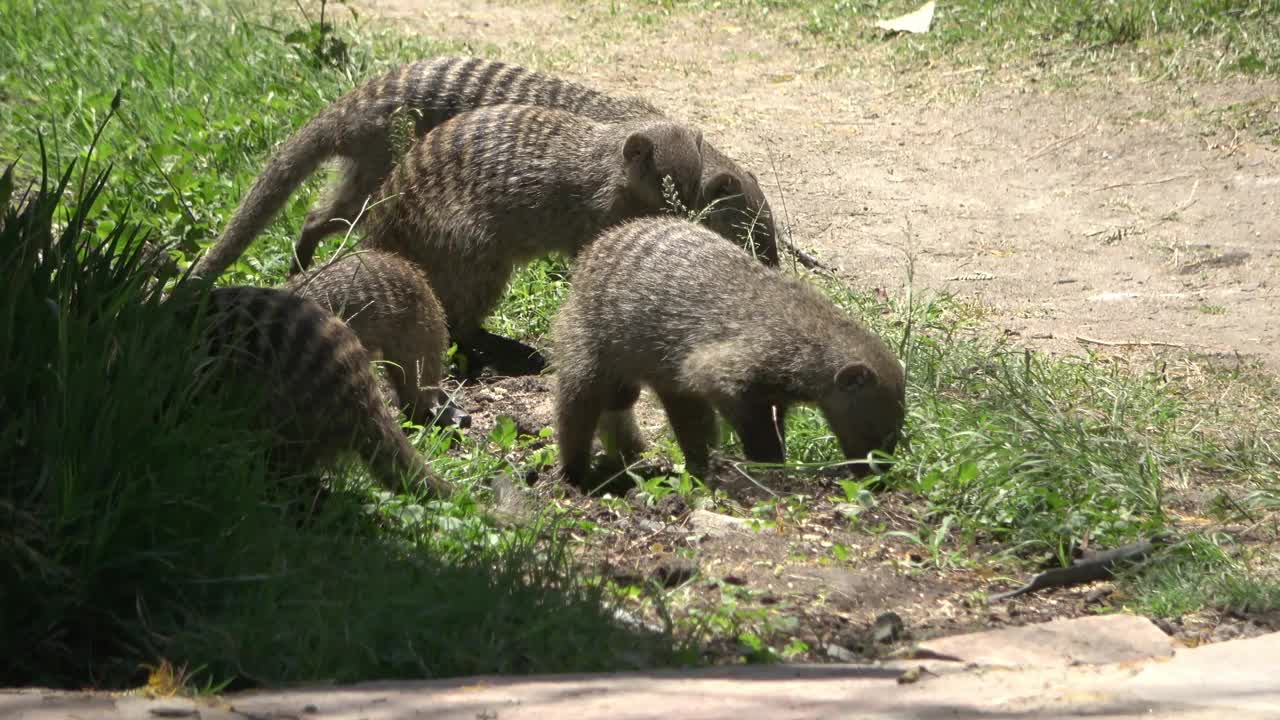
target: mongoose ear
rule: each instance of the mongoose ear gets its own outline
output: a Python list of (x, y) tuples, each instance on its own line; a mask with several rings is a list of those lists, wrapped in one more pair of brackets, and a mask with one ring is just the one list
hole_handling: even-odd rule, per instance
[(624, 159), (628, 167), (653, 167), (654, 144), (651, 138), (639, 131), (628, 136), (624, 144), (623, 153)]
[(733, 174), (722, 171), (709, 180), (704, 187), (704, 195), (709, 202), (725, 197), (741, 194), (741, 185), (739, 179)]
[(837, 388), (842, 391), (851, 391), (867, 385), (875, 379), (875, 372), (864, 363), (854, 362), (843, 367), (836, 372), (834, 380)]

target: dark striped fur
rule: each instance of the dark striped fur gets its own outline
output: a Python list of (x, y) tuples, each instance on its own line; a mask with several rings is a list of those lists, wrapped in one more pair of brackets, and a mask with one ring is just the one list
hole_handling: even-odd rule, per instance
[(585, 489), (592, 439), (597, 427), (628, 462), (644, 448), (630, 410), (644, 385), (653, 389), (662, 403), (691, 473), (704, 473), (716, 435), (716, 412), (735, 428), (749, 460), (782, 463), (785, 451), (783, 424), (789, 407), (806, 402), (820, 407), (847, 458), (863, 458), (873, 449), (893, 451), (904, 419), (904, 369), (886, 344), (802, 279), (759, 265), (700, 226), (678, 219), (652, 218), (634, 221), (605, 231), (582, 252), (574, 269), (571, 293), (555, 323), (552, 361), (557, 373), (557, 435), (565, 477)]
[(462, 113), (440, 125), (412, 148), (380, 191), (383, 200), (373, 209), (362, 246), (405, 255), (422, 269), (444, 308), (451, 336), (462, 347), (472, 346), (481, 333), (481, 323), (499, 302), (515, 266), (556, 250), (572, 257), (602, 229), (628, 219), (664, 211), (663, 177), (671, 178), (683, 204), (693, 204), (698, 193), (701, 167), (700, 134), (660, 117), (617, 124), (600, 123), (565, 111), (533, 106), (499, 105)]
[(449, 344), (444, 312), (435, 294), (420, 270), (406, 259), (392, 254), (367, 250), (339, 258), (320, 268), (292, 277), (286, 286), (300, 296), (312, 299), (344, 320), (370, 354), (387, 361), (386, 373), (394, 388), (398, 403), (415, 422), (422, 425), (462, 423), (466, 415), (453, 406), (444, 390), (439, 387), (443, 374), (443, 356)]
[[(659, 110), (639, 98), (615, 98), (587, 87), (505, 63), (478, 59), (441, 58), (408, 64), (357, 87), (327, 107), (277, 149), (216, 242), (196, 266), (195, 275), (212, 280), (236, 260), (285, 204), (291, 194), (327, 160), (337, 156), (342, 162), (342, 176), (327, 198), (309, 213), (296, 248), (295, 270), (309, 266), (320, 239), (348, 229), (347, 221), (355, 221), (368, 198), (375, 193), (394, 165), (393, 129), (402, 117), (412, 122), (419, 137), (460, 112), (495, 104), (528, 104), (568, 111), (603, 123), (662, 117)], [(705, 222), (726, 237), (745, 242), (768, 264), (778, 264), (775, 230), (767, 202), (755, 177), (709, 145), (704, 145), (703, 202), (713, 204)]]
[(368, 354), (353, 332), (342, 321), (315, 303), (285, 290), (239, 287), (211, 290), (206, 315), (205, 346), (215, 361), (212, 365), (221, 380), (247, 383), (263, 392), (263, 430), (274, 434), (273, 463), (280, 474), (293, 476), (334, 460), (346, 450), (358, 454), (378, 481), (393, 491), (404, 481), (423, 481), (435, 494), (448, 494), (449, 486), (435, 475), (408, 442), (379, 394)]

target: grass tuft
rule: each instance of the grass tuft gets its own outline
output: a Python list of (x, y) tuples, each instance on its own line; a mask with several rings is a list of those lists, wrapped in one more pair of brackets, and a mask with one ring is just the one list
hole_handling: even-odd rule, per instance
[(819, 40), (841, 46), (874, 49), (884, 45), (894, 63), (922, 68), (939, 64), (994, 69), (1009, 65), (1050, 68), (1065, 76), (1137, 66), (1146, 75), (1209, 77), (1237, 74), (1273, 76), (1280, 73), (1280, 2), (1273, 0), (1179, 0), (1170, 3), (1156, 0), (1116, 0), (1108, 3), (1089, 0), (960, 0), (938, 3), (930, 32), (923, 35), (890, 35), (875, 27), (876, 21), (913, 11), (923, 3), (918, 0), (647, 0), (635, 3), (637, 17), (648, 18), (682, 9), (733, 8), (765, 28), (781, 23), (802, 29)]

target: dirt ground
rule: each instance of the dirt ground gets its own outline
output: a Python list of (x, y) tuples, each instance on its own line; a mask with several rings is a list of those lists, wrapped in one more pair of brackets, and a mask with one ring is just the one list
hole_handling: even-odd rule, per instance
[[(885, 67), (860, 64), (794, 31), (756, 32), (730, 13), (679, 13), (655, 26), (608, 16), (608, 6), (474, 0), (362, 0), (363, 15), (386, 18), (401, 28), (465, 42), (472, 48), (620, 94), (641, 94), (672, 115), (697, 123), (717, 146), (756, 172), (795, 243), (837, 267), (852, 285), (901, 293), (908, 283), (907, 258), (914, 258), (914, 289), (952, 293), (984, 305), (992, 330), (1025, 345), (1055, 352), (1185, 352), (1280, 367), (1280, 141), (1240, 125), (1240, 104), (1280, 126), (1280, 83), (1269, 79), (1174, 84), (1110, 77), (1076, 90), (1052, 89), (1031, 70), (987, 82), (982, 67), (895, 76)], [(917, 544), (852, 532), (830, 485), (817, 484), (804, 519), (754, 534), (698, 526), (707, 518), (671, 502), (620, 513), (597, 501), (570, 498), (584, 515), (610, 530), (612, 541), (594, 544), (591, 554), (642, 576), (682, 579), (690, 557), (699, 574), (683, 589), (711, 608), (736, 587), (752, 590), (751, 603), (797, 618), (809, 661), (882, 653), (868, 633), (881, 613), (895, 611), (915, 638), (1093, 612), (1110, 602), (1108, 586), (1080, 588), (989, 606), (971, 593), (1012, 588), (1012, 580), (977, 571), (922, 571)], [(521, 429), (532, 433), (551, 422), (546, 380), (528, 378), (485, 385), (468, 392), (480, 433), (500, 414), (515, 414)], [(1276, 628), (1280, 619), (1214, 615), (1167, 624), (1167, 630), (1192, 643)], [(863, 523), (914, 531), (914, 521), (884, 496)], [(836, 544), (849, 548), (849, 562), (828, 561)], [(733, 491), (751, 505), (751, 487)], [(555, 492), (540, 482), (537, 495)]]
[(370, 10), (433, 36), (464, 41), (479, 52), (497, 47), (502, 58), (561, 74), (614, 93), (643, 95), (670, 114), (698, 124), (719, 147), (756, 173), (796, 244), (833, 263), (855, 285), (898, 290), (907, 285), (906, 256), (914, 257), (914, 287), (974, 298), (989, 309), (992, 326), (1031, 346), (1063, 353), (1110, 347), (1082, 341), (1170, 343), (1195, 353), (1261, 361), (1274, 371), (1280, 364), (1280, 139), (1239, 127), (1247, 116), (1230, 106), (1248, 106), (1257, 131), (1280, 126), (1280, 81), (1239, 79), (1172, 84), (1111, 77), (1077, 90), (1052, 90), (1034, 71), (1004, 75), (973, 93), (984, 74), (971, 68), (897, 77), (884, 67), (845, 70), (851, 54), (817, 44), (798, 31), (759, 33), (727, 13), (679, 13), (655, 27), (608, 17), (607, 7), (539, 2), (495, 3), (482, 0), (434, 0), (428, 6), (407, 0), (363, 0)]

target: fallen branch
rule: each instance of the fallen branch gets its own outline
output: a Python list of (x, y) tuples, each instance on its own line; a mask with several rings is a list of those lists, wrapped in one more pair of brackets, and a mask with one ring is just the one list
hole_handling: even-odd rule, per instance
[(1095, 121), (1091, 126), (1086, 127), (1071, 135), (1053, 142), (1045, 146), (1023, 160), (1024, 163), (1032, 161), (1056, 150), (1078, 139), (1097, 127), (1099, 122)]
[(998, 602), (1051, 587), (1066, 587), (1099, 580), (1112, 579), (1117, 565), (1121, 563), (1137, 563), (1143, 561), (1157, 548), (1170, 540), (1169, 536), (1155, 536), (1149, 541), (1136, 542), (1074, 561), (1070, 567), (1056, 568), (1040, 573), (1025, 585), (1012, 591), (995, 595), (990, 598), (989, 602)]
[(766, 492), (774, 498), (778, 498), (780, 496), (771, 489), (760, 482), (742, 468), (741, 463), (734, 462), (729, 465), (747, 480), (758, 488)]
[(1079, 342), (1110, 347), (1126, 347), (1149, 346), (1168, 347), (1181, 349), (1187, 347), (1183, 344), (1162, 341), (1148, 340), (1133, 340), (1111, 341), (1104, 340), (1077, 335), (1076, 338)]
[(1184, 179), (1188, 179), (1195, 176), (1191, 174), (1181, 174), (1148, 181), (1124, 182), (1103, 186), (1089, 190), (1089, 192), (1098, 192), (1125, 187), (1146, 186), (1157, 185)]

